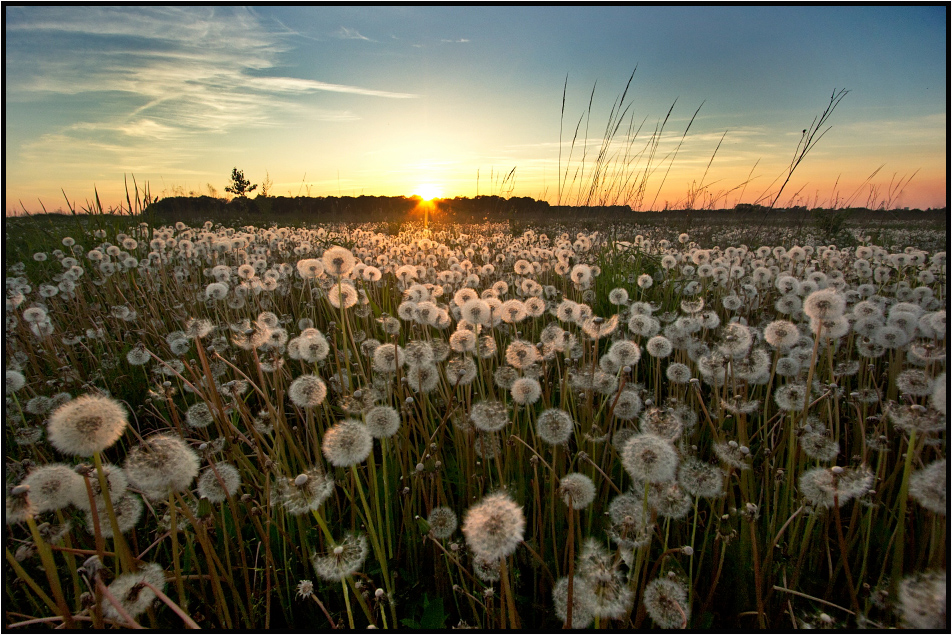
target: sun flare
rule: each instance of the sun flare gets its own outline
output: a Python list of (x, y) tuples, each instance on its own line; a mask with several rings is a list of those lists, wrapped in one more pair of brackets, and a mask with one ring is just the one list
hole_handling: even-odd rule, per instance
[(442, 196), (442, 190), (439, 186), (432, 184), (424, 184), (417, 187), (414, 193), (418, 196), (425, 200), (433, 200)]

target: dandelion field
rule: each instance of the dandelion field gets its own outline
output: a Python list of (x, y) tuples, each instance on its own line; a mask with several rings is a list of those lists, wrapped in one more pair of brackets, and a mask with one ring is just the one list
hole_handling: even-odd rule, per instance
[(947, 257), (942, 234), (897, 233), (887, 244), (858, 233), (839, 245), (774, 232), (772, 243), (741, 244), (738, 235), (671, 234), (663, 227), (550, 228), (513, 232), (506, 224), (405, 226), (396, 234), (378, 226), (268, 227), (145, 223), (128, 217), (29, 233), (5, 258), (5, 628), (141, 626), (159, 628), (560, 628), (947, 628)]

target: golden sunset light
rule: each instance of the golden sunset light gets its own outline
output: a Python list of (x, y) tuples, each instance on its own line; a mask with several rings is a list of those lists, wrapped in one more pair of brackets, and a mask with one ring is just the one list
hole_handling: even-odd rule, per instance
[[(311, 196), (529, 197), (555, 204), (622, 204), (636, 211), (701, 208), (731, 209), (739, 204), (820, 207), (854, 206), (943, 207), (946, 199), (947, 79), (945, 59), (945, 11), (942, 7), (384, 7), (374, 11), (339, 7), (95, 7), (9, 6), (5, 8), (5, 213), (63, 209), (99, 197), (105, 209), (125, 203), (125, 179), (148, 185), (153, 196), (223, 196), (229, 173), (237, 165), (253, 184), (271, 183), (252, 195)], [(823, 136), (788, 181), (786, 172), (801, 135), (837, 90), (846, 96), (826, 123)], [(888, 27), (888, 37), (869, 37)]]
[(443, 192), (440, 186), (432, 184), (424, 184), (419, 186), (415, 189), (414, 194), (427, 201), (439, 198), (443, 196)]

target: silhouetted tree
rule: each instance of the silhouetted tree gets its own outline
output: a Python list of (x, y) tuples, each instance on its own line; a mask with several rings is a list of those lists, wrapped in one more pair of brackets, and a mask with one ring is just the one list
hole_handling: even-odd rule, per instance
[(243, 171), (233, 168), (230, 185), (225, 187), (225, 191), (234, 194), (239, 197), (245, 197), (247, 193), (254, 191), (257, 187), (257, 184), (253, 185), (244, 177)]

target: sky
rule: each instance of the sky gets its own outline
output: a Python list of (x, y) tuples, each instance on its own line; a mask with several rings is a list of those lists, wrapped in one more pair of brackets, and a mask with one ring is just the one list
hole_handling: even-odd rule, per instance
[[(727, 7), (522, 6), (388, 7), (6, 6), (5, 12), (5, 212), (66, 209), (66, 201), (81, 207), (97, 194), (106, 208), (125, 200), (124, 179), (148, 185), (153, 196), (216, 192), (221, 197), (235, 166), (255, 185), (269, 179), (271, 195), (529, 196), (557, 203), (602, 202), (651, 209), (769, 203), (779, 194), (778, 205), (940, 207), (947, 205), (947, 6)], [(842, 88), (847, 91), (814, 137), (813, 145), (780, 193), (804, 134)]]

